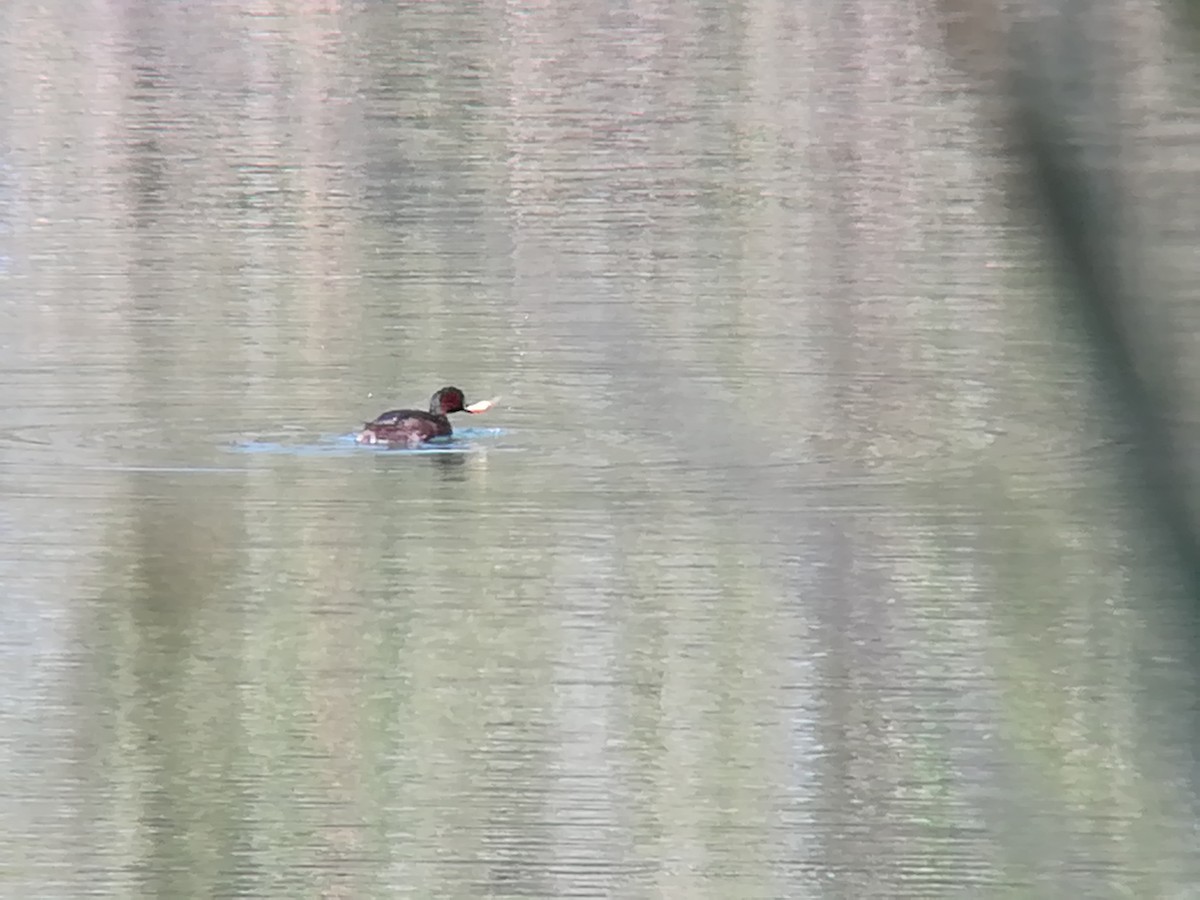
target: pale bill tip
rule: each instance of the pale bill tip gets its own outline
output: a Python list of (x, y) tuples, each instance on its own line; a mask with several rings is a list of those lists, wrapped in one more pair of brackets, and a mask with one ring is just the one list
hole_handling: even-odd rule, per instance
[(486, 400), (478, 401), (464, 407), (464, 409), (470, 413), (482, 413), (487, 411), (494, 407), (498, 398), (493, 398)]

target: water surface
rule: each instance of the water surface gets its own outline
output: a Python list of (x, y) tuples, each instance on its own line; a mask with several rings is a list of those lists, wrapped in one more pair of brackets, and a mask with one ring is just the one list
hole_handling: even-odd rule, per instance
[[(1197, 879), (1190, 674), (1169, 638), (1173, 578), (1121, 473), (1129, 451), (1025, 216), (1008, 191), (1012, 165), (928, 13), (867, 5), (845, 17), (818, 4), (617, 4), (128, 3), (8, 3), (0, 18), (0, 498), (0, 895), (697, 897), (1182, 896)], [(354, 446), (353, 429), (385, 407), (417, 405), (446, 383), (505, 400), (450, 447), (403, 453)], [(1140, 100), (1166, 106), (1169, 84), (1145, 80)]]

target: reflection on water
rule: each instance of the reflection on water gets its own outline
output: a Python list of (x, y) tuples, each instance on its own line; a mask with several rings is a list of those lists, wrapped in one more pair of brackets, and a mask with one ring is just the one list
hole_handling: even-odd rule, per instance
[(457, 429), (451, 438), (431, 440), (417, 447), (384, 444), (361, 444), (356, 439), (356, 433), (319, 436), (315, 438), (299, 429), (295, 435), (283, 434), (260, 435), (247, 439), (236, 439), (227, 446), (231, 452), (238, 453), (286, 455), (338, 455), (372, 453), (387, 453), (405, 456), (461, 456), (468, 453), (500, 449), (517, 450), (516, 446), (496, 443), (496, 439), (506, 435), (506, 430), (497, 428)]
[[(883, 897), (1010, 893), (1056, 896), (1174, 896), (1196, 882), (1189, 677), (1162, 636), (1174, 627), (1143, 601), (1175, 591), (1117, 474), (1126, 445), (1093, 390), (1088, 359), (1054, 315), (1042, 261), (1006, 191), (1007, 164), (982, 130), (980, 101), (947, 62), (928, 12), (863, 6), (856, 18), (812, 4), (660, 4), (625, 7), (308, 3), (281, 8), (128, 2), (117, 9), (12, 3), (0, 12), (0, 281), (0, 609), (0, 893), (6, 895)], [(397, 451), (355, 446), (351, 430), (387, 398), (419, 397), (451, 381), (473, 396), (505, 395), (490, 428), (458, 430), (453, 444)], [(1168, 102), (1144, 80), (1137, 108)]]

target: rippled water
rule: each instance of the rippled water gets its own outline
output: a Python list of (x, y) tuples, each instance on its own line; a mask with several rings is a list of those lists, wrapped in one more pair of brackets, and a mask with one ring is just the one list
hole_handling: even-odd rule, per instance
[[(7, 896), (659, 896), (676, 897), (1185, 896), (1198, 878), (1190, 672), (1171, 643), (1163, 599), (1178, 591), (1121, 476), (1128, 449), (1006, 180), (1012, 172), (965, 77), (950, 64), (927, 13), (863, 4), (855, 20), (813, 4), (702, 4), (29, 3), (17, 0), (0, 16), (0, 585), (0, 894)], [(503, 401), (449, 444), (413, 452), (355, 446), (354, 429), (384, 408), (421, 405), (444, 383)]]

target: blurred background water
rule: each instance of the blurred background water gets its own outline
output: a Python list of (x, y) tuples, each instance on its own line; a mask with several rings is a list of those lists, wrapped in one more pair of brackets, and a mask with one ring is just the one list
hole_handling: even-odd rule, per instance
[[(11, 0), (0, 7), (0, 755), (0, 896), (632, 897), (1196, 896), (1195, 676), (1177, 642), (1179, 581), (1124, 476), (1131, 437), (1097, 385), (1095, 360), (1068, 314), (981, 80), (1002, 26), (943, 4), (446, 2)], [(1194, 271), (1197, 110), (1162, 7), (1125, 4), (1109, 13), (1121, 33), (1120, 170), (1161, 283)], [(503, 400), (450, 453), (410, 454), (351, 447), (345, 435), (386, 407), (420, 405), (444, 383)], [(1176, 311), (1173, 336), (1186, 352), (1197, 330)], [(1182, 426), (1197, 419), (1189, 388), (1180, 389)]]

